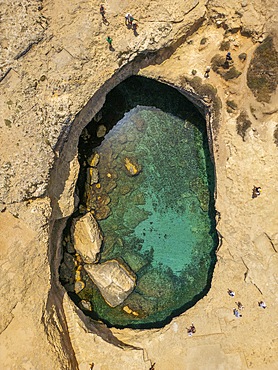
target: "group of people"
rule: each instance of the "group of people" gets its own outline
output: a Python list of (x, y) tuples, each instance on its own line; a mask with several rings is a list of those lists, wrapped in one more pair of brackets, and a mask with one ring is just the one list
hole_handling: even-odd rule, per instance
[(134, 33), (138, 32), (137, 31), (138, 25), (134, 17), (129, 13), (128, 12), (125, 16), (125, 23), (127, 27), (133, 29)]
[[(138, 34), (137, 31), (138, 25), (134, 17), (129, 13), (128, 12), (125, 16), (125, 22), (126, 26), (134, 31), (135, 36), (139, 35)], [(100, 7), (100, 13), (102, 17), (102, 19), (105, 24), (109, 24), (109, 23), (106, 18), (105, 13), (105, 9), (103, 4), (101, 4)], [(112, 44), (113, 39), (109, 36), (107, 36), (106, 39), (107, 42), (110, 50), (114, 50)]]
[[(237, 310), (236, 308), (233, 308), (233, 313), (237, 318), (242, 317), (242, 314), (238, 311), (244, 309), (244, 307), (241, 302), (237, 301), (239, 302), (235, 302), (237, 306)], [(266, 307), (266, 303), (263, 301), (259, 301), (258, 304), (258, 306), (265, 309)], [(235, 297), (235, 292), (233, 290), (229, 289), (227, 290), (228, 294), (232, 297)]]
[[(228, 68), (233, 62), (232, 55), (231, 57), (231, 52), (229, 52), (226, 54), (225, 63)], [(205, 78), (209, 78), (209, 76), (211, 68), (210, 66), (207, 66), (205, 70), (204, 78), (205, 76)]]
[[(240, 313), (244, 308), (243, 304), (239, 301), (235, 302), (238, 308), (233, 308), (233, 312), (234, 316), (238, 318), (242, 317), (242, 314)], [(188, 336), (192, 336), (195, 332), (196, 334), (196, 329), (193, 322), (189, 328), (187, 328), (186, 327)], [(265, 302), (263, 301), (259, 301), (258, 304), (258, 306), (264, 309), (267, 307)], [(231, 297), (235, 297), (235, 293), (233, 290), (229, 289), (228, 288), (227, 292)]]
[[(103, 22), (107, 25), (109, 24), (109, 23), (106, 18), (105, 13), (106, 13), (105, 10), (103, 3), (102, 5), (101, 3), (100, 8), (100, 13), (102, 17)], [(112, 45), (112, 41), (113, 41), (111, 37), (108, 35), (106, 38), (107, 44), (108, 42), (109, 48), (110, 50), (114, 50)]]

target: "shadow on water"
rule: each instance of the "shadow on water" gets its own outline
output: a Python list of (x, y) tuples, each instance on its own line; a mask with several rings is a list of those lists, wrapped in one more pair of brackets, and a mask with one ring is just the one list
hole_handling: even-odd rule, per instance
[[(155, 107), (180, 118), (188, 117), (189, 114), (200, 118), (200, 114), (196, 109), (194, 105), (175, 89), (170, 87), (169, 86), (141, 76), (132, 76), (118, 85), (107, 95), (106, 102), (102, 110), (102, 120), (98, 123), (109, 123), (108, 129), (111, 129), (119, 120), (123, 118), (124, 114), (133, 108), (139, 105), (144, 106), (150, 106)], [(205, 125), (199, 128), (205, 129)]]
[[(181, 314), (196, 304), (202, 298), (207, 294), (211, 286), (211, 282), (214, 268), (216, 261), (216, 256), (215, 252), (218, 244), (218, 238), (216, 230), (214, 199), (214, 188), (215, 184), (213, 164), (210, 158), (209, 146), (207, 137), (205, 120), (193, 104), (184, 97), (181, 93), (167, 85), (158, 82), (144, 77), (132, 76), (115, 87), (111, 92), (107, 94), (106, 101), (98, 115), (85, 127), (90, 136), (90, 140), (87, 139), (86, 135), (81, 135), (79, 143), (79, 158), (81, 167), (77, 184), (77, 189), (82, 203), (85, 186), (87, 167), (82, 165), (85, 161), (86, 156), (94, 151), (102, 142), (103, 138), (97, 138), (97, 127), (104, 125), (108, 132), (123, 118), (125, 114), (135, 107), (142, 106), (156, 107), (164, 112), (169, 113), (176, 117), (183, 119), (190, 120), (202, 134), (202, 141), (205, 154), (205, 163), (209, 192), (208, 214), (210, 222), (210, 229), (209, 234), (213, 242), (213, 248), (209, 251), (210, 262), (207, 266), (207, 273), (206, 278), (203, 277), (204, 288), (198, 293), (190, 300), (176, 309), (171, 311), (171, 314), (161, 321), (150, 318), (150, 322), (144, 323), (134, 322), (121, 325), (112, 324), (95, 312), (83, 310), (86, 315), (95, 320), (100, 320), (109, 327), (143, 329), (160, 328), (170, 323), (171, 319)], [(80, 306), (81, 298), (72, 290), (67, 292), (75, 303)], [(69, 230), (72, 218), (78, 216), (78, 211), (68, 221), (68, 228)], [(61, 282), (65, 285), (65, 281)]]

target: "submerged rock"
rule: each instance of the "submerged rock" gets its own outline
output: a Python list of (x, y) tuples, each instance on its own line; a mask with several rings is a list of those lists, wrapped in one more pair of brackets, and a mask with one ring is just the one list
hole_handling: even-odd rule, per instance
[(97, 153), (93, 153), (87, 160), (88, 165), (91, 167), (96, 167), (98, 165), (100, 158), (99, 154)]
[(134, 274), (126, 269), (124, 265), (120, 264), (117, 260), (111, 260), (100, 264), (95, 264), (85, 265), (84, 267), (89, 276), (97, 286), (106, 302), (112, 307), (115, 307), (119, 305), (130, 295), (134, 288), (136, 284), (136, 278)]
[(81, 300), (80, 304), (81, 308), (86, 310), (88, 311), (92, 311), (92, 306), (90, 302), (85, 300)]
[(73, 225), (71, 230), (75, 248), (78, 253), (82, 258), (84, 262), (89, 263), (93, 263), (97, 262), (99, 258), (99, 254), (103, 238), (99, 228), (97, 222), (91, 213), (87, 213), (82, 217), (78, 219), (73, 221)]
[(141, 254), (133, 250), (134, 251), (128, 251), (122, 255), (122, 257), (124, 260), (130, 267), (133, 271), (137, 273), (140, 269), (149, 264), (150, 262), (147, 257), (147, 255), (142, 256)]
[(129, 159), (131, 158), (125, 158), (125, 167), (127, 170), (129, 175), (132, 176), (138, 175), (141, 170), (141, 169), (140, 165), (135, 162), (136, 161)]
[(85, 287), (85, 283), (84, 282), (80, 280), (81, 281), (76, 281), (74, 285), (74, 290), (76, 294), (77, 294), (82, 291)]
[(130, 309), (130, 307), (126, 305), (126, 306), (123, 307), (123, 311), (129, 314), (132, 314), (134, 316), (139, 316), (139, 313)]
[(60, 277), (63, 282), (72, 284), (74, 281), (74, 269), (75, 267), (74, 258), (71, 254), (67, 253), (64, 253), (64, 258), (62, 263), (60, 267)]
[(106, 126), (102, 125), (100, 125), (97, 129), (97, 136), (98, 138), (103, 137), (104, 137), (107, 131), (107, 130)]
[(109, 181), (107, 185), (106, 184), (105, 189), (106, 193), (111, 193), (117, 186), (117, 185), (116, 181), (112, 180), (110, 181)]
[(95, 210), (94, 214), (97, 220), (103, 220), (109, 217), (109, 216), (111, 212), (110, 208), (106, 205), (105, 205), (101, 207), (100, 208)]
[(91, 185), (95, 184), (99, 182), (99, 176), (98, 171), (97, 169), (93, 167), (89, 167), (87, 170), (87, 181), (89, 185)]

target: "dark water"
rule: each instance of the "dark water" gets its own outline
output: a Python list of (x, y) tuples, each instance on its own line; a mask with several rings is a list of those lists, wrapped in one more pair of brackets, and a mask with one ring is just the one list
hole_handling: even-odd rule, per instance
[[(108, 96), (100, 124), (106, 124), (109, 130), (103, 141), (98, 143), (93, 133), (94, 128), (87, 127), (92, 139), (81, 141), (81, 157), (93, 151), (101, 155), (98, 166), (100, 187), (98, 191), (98, 197), (110, 200), (105, 202), (105, 208), (109, 215), (106, 219), (99, 220), (99, 224), (105, 237), (100, 262), (116, 259), (130, 268), (137, 276), (136, 288), (122, 304), (114, 308), (107, 305), (98, 290), (83, 272), (86, 287), (79, 294), (79, 298), (91, 301), (93, 308), (93, 316), (100, 319), (113, 326), (150, 327), (161, 326), (175, 316), (194, 304), (209, 288), (215, 257), (214, 251), (217, 244), (217, 239), (214, 220), (213, 191), (214, 184), (213, 169), (208, 150), (204, 120), (191, 104), (177, 91), (150, 80), (134, 77), (123, 83)], [(130, 176), (125, 166), (127, 160), (134, 164), (141, 171), (135, 176)], [(87, 194), (82, 199), (90, 199)], [(104, 211), (97, 210), (100, 214)]]

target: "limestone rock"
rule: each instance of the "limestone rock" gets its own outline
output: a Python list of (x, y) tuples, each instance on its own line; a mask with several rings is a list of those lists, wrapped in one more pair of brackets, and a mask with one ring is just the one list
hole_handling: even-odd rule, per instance
[(136, 283), (136, 279), (134, 274), (129, 271), (121, 264), (116, 260), (111, 260), (101, 264), (95, 264), (85, 265), (84, 267), (87, 272), (99, 289), (103, 297), (110, 306), (115, 307), (122, 303), (130, 294), (133, 290)]
[(73, 222), (72, 233), (74, 244), (76, 250), (81, 256), (84, 262), (89, 263), (93, 263), (97, 262), (99, 258), (99, 254), (103, 238), (99, 229), (98, 224), (92, 214), (88, 213), (82, 217), (78, 219)]
[(78, 198), (75, 192), (76, 181), (78, 176), (79, 168), (78, 156), (76, 155), (72, 161), (70, 163), (70, 168), (68, 177), (65, 183), (65, 185), (62, 193), (58, 201), (59, 207), (62, 214), (62, 218), (68, 216), (72, 214), (78, 202)]
[(85, 283), (82, 281), (76, 281), (74, 285), (74, 290), (76, 294), (77, 294), (83, 290), (85, 286)]
[(131, 314), (135, 316), (139, 316), (139, 313), (135, 311), (132, 310), (132, 308), (131, 310), (129, 306), (124, 306), (123, 308), (123, 312), (124, 311), (129, 314)]
[(129, 175), (132, 176), (138, 175), (141, 170), (140, 164), (139, 166), (135, 161), (130, 159), (131, 158), (125, 158), (125, 167), (128, 172)]
[(82, 308), (88, 311), (92, 311), (92, 306), (90, 302), (85, 300), (81, 300), (80, 304), (81, 308)]
[(64, 258), (60, 268), (60, 276), (63, 282), (72, 284), (74, 281), (74, 270), (75, 266), (74, 262), (74, 258), (71, 254), (67, 253), (64, 253)]
[(106, 205), (105, 205), (101, 207), (94, 212), (96, 213), (94, 213), (97, 220), (103, 220), (108, 218), (111, 212), (110, 207), (109, 207)]
[(106, 127), (104, 125), (100, 125), (97, 129), (97, 137), (99, 138), (104, 137), (107, 131)]
[(98, 183), (99, 179), (99, 176), (97, 168), (96, 168), (91, 167), (87, 169), (87, 181), (90, 186), (94, 184)]
[(88, 165), (91, 167), (96, 167), (99, 162), (100, 157), (98, 153), (93, 153), (87, 160)]
[(259, 252), (267, 259), (269, 259), (274, 253), (278, 253), (277, 252), (274, 246), (269, 237), (266, 233), (263, 233), (257, 237), (254, 241), (254, 243)]

